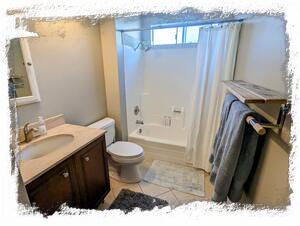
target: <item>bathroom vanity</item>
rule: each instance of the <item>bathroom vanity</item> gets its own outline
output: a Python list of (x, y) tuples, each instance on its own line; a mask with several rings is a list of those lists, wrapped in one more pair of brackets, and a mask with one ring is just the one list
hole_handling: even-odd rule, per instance
[[(47, 135), (27, 144), (22, 147), (20, 153), (28, 151), (32, 154), (35, 147), (40, 147), (41, 151), (45, 150), (41, 144), (47, 142), (47, 147), (55, 147), (51, 144), (57, 142), (60, 144), (55, 150), (38, 157), (34, 156), (31, 158), (26, 155), (21, 155), (20, 166), (20, 170), (31, 204), (36, 206), (44, 213), (50, 214), (57, 210), (61, 204), (65, 203), (70, 207), (91, 209), (96, 208), (104, 199), (110, 189), (107, 158), (106, 155), (106, 147), (104, 134), (104, 130), (95, 129), (67, 124), (63, 124), (48, 131)], [(73, 136), (65, 142), (65, 136)]]

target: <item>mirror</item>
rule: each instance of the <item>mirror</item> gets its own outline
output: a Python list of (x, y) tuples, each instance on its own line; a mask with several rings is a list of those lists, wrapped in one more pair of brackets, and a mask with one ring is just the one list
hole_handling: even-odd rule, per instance
[(37, 84), (29, 48), (28, 41), (26, 38), (18, 38), (10, 40), (10, 45), (7, 56), (8, 57), (9, 75), (9, 98), (15, 100), (17, 105), (23, 105), (38, 102), (40, 101), (40, 97)]

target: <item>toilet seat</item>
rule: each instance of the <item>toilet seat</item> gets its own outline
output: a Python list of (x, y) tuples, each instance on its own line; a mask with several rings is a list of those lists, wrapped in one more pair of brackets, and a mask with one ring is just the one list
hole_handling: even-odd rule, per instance
[(111, 154), (113, 158), (127, 160), (139, 159), (139, 157), (143, 157), (143, 148), (140, 146), (131, 142), (119, 141), (110, 145), (107, 149), (109, 154)]

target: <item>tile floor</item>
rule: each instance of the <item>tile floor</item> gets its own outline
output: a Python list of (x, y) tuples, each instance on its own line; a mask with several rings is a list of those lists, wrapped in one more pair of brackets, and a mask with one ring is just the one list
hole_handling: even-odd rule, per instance
[[(166, 200), (170, 205), (172, 209), (180, 205), (194, 201), (201, 200), (210, 200), (212, 192), (212, 187), (209, 181), (209, 175), (204, 172), (205, 196), (201, 197), (194, 195), (178, 191), (143, 181), (133, 184), (128, 184), (120, 182), (111, 177), (110, 178), (111, 190), (106, 197), (104, 201), (98, 208), (102, 210), (107, 209), (117, 196), (121, 189), (125, 188), (136, 192), (140, 192), (148, 195)], [(142, 174), (145, 174), (150, 166), (153, 160), (145, 160), (141, 167)]]

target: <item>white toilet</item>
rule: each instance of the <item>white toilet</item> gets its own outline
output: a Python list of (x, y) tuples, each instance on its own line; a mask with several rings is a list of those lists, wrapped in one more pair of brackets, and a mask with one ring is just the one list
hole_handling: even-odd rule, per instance
[(115, 121), (110, 118), (105, 118), (92, 124), (87, 127), (102, 129), (107, 131), (105, 135), (106, 147), (113, 165), (118, 169), (118, 179), (123, 182), (130, 183), (134, 183), (138, 182), (142, 179), (140, 174), (139, 165), (144, 159), (144, 152), (142, 147), (138, 145), (131, 142), (119, 141), (114, 143), (115, 137)]

